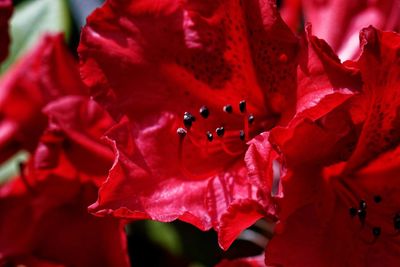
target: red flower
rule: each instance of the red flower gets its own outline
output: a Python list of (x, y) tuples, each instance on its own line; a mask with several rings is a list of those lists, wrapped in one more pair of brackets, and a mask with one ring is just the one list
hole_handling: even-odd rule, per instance
[(11, 0), (0, 0), (0, 40), (1, 38), (0, 47), (0, 64), (7, 56), (8, 52), (8, 48), (10, 40), (9, 31), (9, 25), (8, 25), (12, 12), (13, 9)]
[[(127, 218), (149, 218), (161, 221), (171, 221), (178, 218), (205, 230), (211, 227), (219, 228), (221, 220), (225, 226), (235, 221), (232, 231), (237, 233), (265, 214), (257, 196), (247, 177), (247, 170), (243, 158), (247, 148), (246, 141), (277, 124), (284, 124), (294, 115), (296, 100), (296, 74), (298, 41), (281, 21), (273, 1), (146, 1), (116, 1), (110, 0), (88, 18), (88, 24), (84, 27), (79, 49), (82, 76), (95, 98), (116, 116), (126, 115), (126, 120), (108, 134), (108, 139), (114, 147), (116, 158), (107, 180), (100, 190), (99, 200), (91, 208), (92, 212)], [(227, 247), (231, 241), (223, 241), (222, 246)]]
[(400, 30), (400, 2), (397, 0), (380, 0), (376, 1), (360, 0), (356, 1), (338, 0), (317, 1), (309, 0), (303, 0), (301, 5), (299, 0), (285, 0), (283, 3), (283, 16), (292, 28), (296, 30), (299, 26), (301, 22), (300, 14), (303, 12), (306, 22), (310, 22), (313, 26), (315, 35), (327, 41), (342, 59), (353, 59), (359, 57), (358, 35), (361, 28), (371, 25), (383, 30)]
[(0, 85), (1, 89), (0, 98), (0, 152), (1, 150), (0, 162), (4, 161), (11, 155), (22, 148), (31, 151), (35, 149), (38, 140), (46, 125), (46, 118), (41, 111), (44, 106), (51, 101), (63, 95), (81, 95), (87, 93), (86, 89), (82, 83), (76, 68), (76, 64), (64, 44), (64, 37), (59, 33), (58, 35), (48, 35), (43, 37), (34, 49), (22, 58), (9, 70), (1, 76)]
[[(90, 183), (82, 183), (77, 179), (69, 179), (54, 175), (38, 182), (34, 177), (25, 178), (24, 182), (19, 178), (2, 187), (0, 191), (0, 230), (1, 234), (0, 245), (0, 264), (5, 266), (9, 264), (16, 266), (22, 264), (29, 266), (43, 266), (42, 261), (51, 262), (60, 266), (130, 266), (125, 251), (125, 235), (122, 224), (110, 218), (97, 218), (87, 212), (87, 206), (97, 197), (97, 187)], [(27, 186), (27, 183), (33, 183), (33, 186)]]
[(266, 263), (287, 266), (397, 266), (399, 262), (400, 242), (398, 232), (400, 228), (399, 199), (399, 183), (396, 179), (400, 165), (398, 159), (400, 138), (398, 113), (400, 100), (396, 93), (400, 83), (399, 77), (400, 73), (399, 62), (400, 36), (393, 33), (385, 33), (370, 27), (361, 32), (362, 55), (357, 63), (349, 63), (360, 68), (364, 85), (362, 91), (317, 121), (302, 121), (289, 128), (270, 133), (276, 137), (270, 139), (279, 147), (285, 162), (286, 173), (282, 180), (282, 185), (285, 196), (279, 204), (281, 224), (277, 226), (277, 233), (268, 245), (266, 252)]
[(95, 200), (97, 196), (98, 186), (112, 164), (112, 152), (99, 142), (100, 138), (113, 123), (112, 119), (97, 104), (82, 97), (65, 97), (48, 105), (45, 109), (45, 113), (49, 118), (49, 125), (31, 161), (27, 166), (19, 179), (14, 180), (0, 189), (0, 227), (1, 231), (0, 248), (0, 263), (23, 264), (30, 266), (43, 266), (42, 261), (53, 263), (57, 266), (130, 266), (125, 250), (126, 242), (122, 223), (111, 218), (97, 218), (87, 212), (87, 206)]

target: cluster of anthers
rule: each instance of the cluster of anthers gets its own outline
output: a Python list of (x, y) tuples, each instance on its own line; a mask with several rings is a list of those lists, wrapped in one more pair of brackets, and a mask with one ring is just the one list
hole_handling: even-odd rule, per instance
[[(354, 207), (349, 207), (349, 212), (351, 217), (355, 217), (357, 216), (362, 225), (366, 225), (367, 209), (367, 202), (364, 200), (360, 200), (358, 209)], [(394, 230), (397, 232), (400, 230), (400, 214), (398, 213), (397, 213), (393, 216), (392, 220)], [(372, 235), (376, 238), (380, 236), (382, 232), (382, 231), (381, 227), (377, 226), (373, 226), (372, 229)], [(373, 199), (375, 203), (376, 204), (380, 204), (382, 201), (382, 197), (379, 195), (375, 195)]]
[[(249, 134), (249, 126), (253, 123), (255, 118), (253, 114), (248, 114), (246, 107), (246, 100), (241, 100), (238, 105), (240, 113), (244, 115), (244, 129), (239, 130), (236, 134), (239, 139), (243, 141), (247, 141)], [(192, 126), (196, 121), (196, 117), (189, 112), (185, 112), (183, 116), (183, 123), (184, 127), (180, 127), (177, 129), (177, 133), (181, 140), (186, 136), (190, 130)], [(207, 130), (204, 134), (205, 138), (211, 143), (214, 139), (214, 132), (218, 138), (223, 138), (226, 132), (224, 127), (226, 126), (222, 125), (218, 127), (213, 131)], [(210, 115), (210, 109), (206, 106), (202, 106), (199, 110), (199, 114), (203, 119), (207, 119)], [(233, 114), (233, 108), (231, 104), (226, 104), (222, 109), (225, 113), (229, 114)], [(226, 146), (223, 146), (224, 150), (229, 154), (233, 154)], [(235, 155), (238, 153), (233, 153)]]
[[(255, 129), (251, 129), (254, 124), (255, 116), (249, 112), (245, 100), (241, 100), (238, 104), (238, 112), (234, 113), (234, 108), (230, 103), (220, 107), (225, 114), (234, 116), (240, 114), (243, 118), (243, 127), (238, 129), (237, 125), (233, 126), (228, 123), (221, 123), (213, 129), (209, 129), (203, 125), (199, 124), (196, 128), (195, 124), (200, 122), (196, 118), (196, 116), (189, 112), (184, 112), (182, 122), (184, 127), (179, 127), (176, 132), (179, 138), (179, 160), (183, 166), (183, 143), (185, 139), (189, 139), (191, 144), (200, 149), (205, 155), (209, 155), (218, 151), (223, 150), (228, 156), (236, 157), (244, 154), (246, 145), (246, 143), (257, 130)], [(199, 108), (198, 112), (202, 120), (208, 120), (212, 115), (212, 111), (206, 106), (204, 105)], [(192, 176), (194, 175), (189, 173), (188, 175)]]

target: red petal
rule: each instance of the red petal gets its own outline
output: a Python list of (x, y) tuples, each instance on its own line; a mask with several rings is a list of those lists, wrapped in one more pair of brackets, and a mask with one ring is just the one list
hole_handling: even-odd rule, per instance
[(101, 139), (107, 130), (113, 126), (114, 122), (111, 118), (97, 103), (84, 97), (77, 96), (64, 97), (52, 102), (44, 108), (44, 112), (49, 118), (49, 126), (42, 137), (35, 154), (35, 167), (50, 172), (62, 173), (66, 174), (68, 167), (71, 174), (77, 172), (94, 177), (99, 177), (98, 182), (102, 182), (112, 164), (114, 157), (111, 149), (101, 142)]
[[(314, 166), (315, 173), (294, 170), (290, 179), (284, 179), (283, 184), (285, 196), (280, 204), (282, 210), (280, 214), (281, 224), (277, 224), (275, 235), (267, 245), (266, 256), (267, 264), (280, 264), (284, 266), (377, 266), (397, 266), (400, 248), (398, 231), (395, 227), (394, 220), (400, 204), (398, 179), (396, 178), (400, 167), (399, 157), (400, 149), (385, 153), (364, 168), (350, 176), (343, 175), (344, 164), (330, 166), (325, 171), (325, 179), (319, 174), (318, 167)], [(367, 214), (363, 223), (357, 216), (351, 216), (348, 210), (352, 207), (357, 209), (361, 200), (367, 201)], [(381, 233), (377, 236), (373, 235), (373, 227), (379, 227)], [(293, 208), (293, 204), (297, 204), (297, 208)], [(298, 205), (300, 200), (304, 205)], [(382, 197), (378, 202), (377, 196)]]
[(10, 133), (6, 136), (0, 136), (0, 149), (3, 153), (0, 157), (0, 163), (10, 155), (22, 148), (32, 150), (36, 147), (37, 141), (45, 126), (46, 122), (46, 118), (41, 112), (42, 107), (52, 100), (66, 94), (85, 94), (85, 88), (81, 81), (74, 61), (64, 44), (64, 39), (62, 35), (48, 35), (43, 37), (34, 49), (22, 58), (7, 72), (2, 77), (0, 81), (0, 86), (2, 89), (0, 95), (0, 107), (1, 113), (0, 128), (0, 132)]
[(97, 203), (91, 207), (91, 211), (100, 214), (112, 214), (119, 217), (140, 218), (149, 218), (165, 222), (174, 220), (178, 218), (191, 223), (204, 230), (208, 229), (213, 225), (218, 225), (218, 220), (229, 204), (237, 198), (251, 197), (249, 190), (250, 186), (245, 180), (244, 165), (231, 166), (230, 171), (217, 172), (213, 175), (199, 179), (190, 178), (183, 175), (179, 166), (174, 157), (167, 157), (161, 156), (176, 153), (178, 140), (167, 140), (168, 136), (164, 133), (170, 129), (169, 122), (170, 116), (164, 115), (155, 126), (150, 121), (148, 127), (142, 127), (140, 132), (132, 128), (126, 123), (114, 128), (108, 135), (111, 143), (115, 148), (116, 158), (107, 180), (101, 188)]
[(7, 57), (9, 48), (8, 48), (10, 40), (9, 31), (9, 20), (12, 14), (13, 9), (11, 0), (0, 0), (0, 40), (1, 38), (0, 47), (0, 63)]
[(280, 179), (281, 175), (280, 164), (277, 153), (272, 149), (268, 139), (270, 135), (267, 133), (263, 133), (250, 141), (250, 146), (246, 153), (245, 158), (249, 179), (256, 189), (258, 189), (256, 193), (258, 198), (259, 203), (263, 206), (268, 216), (274, 216), (276, 211), (274, 206), (271, 202), (271, 197), (281, 197), (282, 195)]
[[(298, 70), (298, 87), (297, 114), (307, 110), (304, 116), (312, 120), (318, 119), (349, 98), (353, 94), (361, 89), (362, 83), (359, 71), (355, 68), (351, 68), (342, 64), (336, 55), (325, 41), (312, 35), (311, 26), (307, 24), (306, 29), (306, 35), (303, 39), (303, 52)], [(323, 104), (317, 104), (324, 100)]]
[(39, 260), (49, 261), (68, 266), (130, 266), (125, 251), (126, 242), (123, 227), (120, 223), (110, 218), (100, 219), (88, 214), (86, 209), (87, 205), (93, 201), (97, 194), (97, 188), (91, 184), (80, 184), (79, 180), (66, 180), (55, 175), (49, 179), (36, 183), (31, 189), (27, 189), (25, 184), (18, 178), (0, 189), (0, 230), (2, 238), (0, 240), (0, 253), (3, 261), (10, 261), (17, 265), (25, 263), (24, 258), (34, 257)]
[(271, 132), (270, 140), (283, 154), (286, 162), (289, 166), (307, 164), (314, 164), (321, 165), (333, 160), (340, 160), (342, 156), (343, 146), (350, 145), (351, 138), (354, 134), (354, 123), (352, 119), (350, 109), (354, 95), (361, 87), (360, 73), (355, 69), (343, 65), (328, 45), (323, 41), (311, 35), (311, 27), (307, 26), (307, 37), (304, 41), (305, 52), (302, 56), (298, 74), (299, 79), (298, 98), (298, 105), (296, 117), (285, 127), (275, 127)]
[(297, 32), (301, 26), (302, 14), (302, 1), (300, 0), (285, 0), (281, 2), (280, 12), (283, 19), (287, 25), (291, 28), (293, 32)]
[(359, 31), (364, 27), (371, 25), (384, 30), (400, 30), (400, 10), (398, 7), (399, 2), (396, 0), (388, 0), (370, 1), (364, 0), (356, 1), (338, 0), (316, 1), (304, 1), (304, 11), (307, 22), (311, 22), (314, 27), (314, 31), (317, 36), (326, 40), (339, 55), (343, 59), (353, 59), (357, 57), (359, 53), (358, 36)]
[(400, 140), (399, 123), (400, 98), (398, 94), (398, 89), (400, 85), (399, 74), (400, 76), (400, 34), (381, 32), (371, 27), (364, 29), (361, 33), (361, 43), (363, 47), (363, 53), (358, 61), (362, 74), (364, 82), (364, 91), (362, 96), (367, 110), (367, 116), (356, 148), (351, 158), (348, 163), (347, 170), (349, 172), (362, 166), (382, 152), (389, 150), (398, 145)]
[(243, 230), (251, 226), (258, 220), (264, 217), (264, 209), (258, 202), (254, 201), (247, 200), (245, 201), (240, 201), (232, 203), (229, 207), (226, 213), (221, 217), (221, 221), (220, 226), (218, 230), (218, 237), (220, 246), (225, 250), (228, 249), (233, 242), (240, 234)]
[[(193, 1), (186, 3), (171, 0), (166, 4), (149, 1), (128, 4), (117, 1), (109, 1), (89, 17), (88, 24), (83, 30), (80, 47), (81, 69), (84, 80), (92, 89), (97, 98), (112, 104), (111, 108), (126, 112), (132, 117), (138, 119), (149, 114), (149, 110), (156, 112), (165, 110), (181, 115), (185, 111), (197, 110), (201, 105), (207, 105), (218, 118), (222, 114), (222, 107), (226, 104), (233, 104), (235, 109), (240, 100), (246, 99), (250, 110), (264, 114), (272, 109), (275, 113), (287, 112), (294, 104), (295, 79), (293, 75), (296, 65), (297, 40), (285, 26), (274, 8), (273, 1), (244, 1), (242, 6), (236, 1), (224, 1), (220, 3)], [(278, 55), (286, 55), (283, 64)], [(117, 100), (112, 103), (111, 98)]]

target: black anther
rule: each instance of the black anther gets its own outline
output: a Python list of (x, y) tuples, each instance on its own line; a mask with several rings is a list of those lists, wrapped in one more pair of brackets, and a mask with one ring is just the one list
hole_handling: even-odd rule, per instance
[(252, 124), (254, 121), (254, 117), (252, 114), (248, 116), (248, 120), (249, 124)]
[(223, 108), (223, 111), (227, 113), (232, 113), (233, 111), (233, 109), (231, 105), (229, 103), (227, 106), (226, 104)]
[(193, 122), (195, 121), (195, 117), (191, 114), (189, 112), (185, 112), (184, 115), (183, 120), (183, 124), (184, 122), (185, 127), (189, 128), (191, 127)]
[(374, 202), (376, 203), (380, 203), (382, 201), (382, 197), (380, 195), (376, 195), (375, 197), (374, 195)]
[(361, 222), (363, 222), (365, 220), (367, 213), (365, 209), (361, 209), (357, 211), (358, 216)]
[(246, 102), (247, 101), (243, 100), (239, 102), (239, 109), (241, 113), (244, 113), (246, 110)]
[(365, 210), (367, 207), (367, 205), (366, 201), (362, 200), (360, 200), (359, 207), (360, 209)]
[(224, 128), (225, 127), (220, 127), (216, 129), (216, 134), (220, 137), (222, 137), (223, 136), (225, 131)]
[(358, 212), (356, 208), (352, 207), (350, 209), (349, 207), (349, 212), (352, 217), (355, 217), (356, 216)]
[(245, 132), (242, 130), (241, 129), (239, 134), (240, 140), (244, 141), (245, 139)]
[(209, 131), (207, 131), (206, 134), (208, 141), (210, 141), (210, 143), (213, 139), (213, 134)]
[(209, 110), (206, 106), (202, 106), (199, 111), (201, 116), (204, 118), (208, 118), (209, 114), (210, 114)]
[(187, 132), (184, 128), (178, 128), (177, 131), (176, 131), (178, 135), (182, 138), (186, 136)]
[(376, 237), (378, 237), (381, 233), (381, 228), (379, 227), (373, 227), (372, 230), (372, 234)]

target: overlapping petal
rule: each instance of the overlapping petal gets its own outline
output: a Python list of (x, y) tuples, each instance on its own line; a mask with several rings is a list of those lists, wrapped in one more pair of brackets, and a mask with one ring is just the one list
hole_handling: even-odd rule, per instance
[[(281, 154), (285, 160), (286, 175), (283, 179), (282, 186), (285, 197), (279, 203), (280, 210), (278, 214), (281, 221), (276, 228), (276, 234), (266, 248), (266, 263), (288, 266), (396, 266), (398, 262), (400, 217), (398, 213), (398, 200), (399, 185), (395, 173), (398, 169), (398, 141), (396, 135), (396, 114), (398, 98), (396, 92), (398, 80), (398, 64), (392, 64), (397, 58), (398, 34), (381, 32), (369, 26), (360, 33), (364, 52), (358, 62), (350, 65), (360, 67), (364, 85), (362, 91), (316, 121), (306, 120), (284, 130), (280, 129), (273, 133)], [(294, 252), (289, 255), (282, 253), (283, 248)], [(284, 136), (288, 131), (294, 133), (288, 138)]]
[(400, 30), (400, 1), (396, 0), (385, 0), (371, 1), (363, 0), (357, 1), (335, 0), (322, 1), (306, 0), (299, 1), (295, 0), (285, 0), (283, 3), (282, 12), (286, 22), (295, 30), (301, 27), (301, 14), (304, 13), (305, 21), (311, 23), (314, 27), (314, 33), (320, 38), (324, 39), (338, 54), (342, 60), (355, 59), (359, 56), (359, 39), (358, 41), (359, 31), (363, 28), (372, 25), (378, 29), (390, 31), (396, 31)]
[(129, 266), (125, 250), (125, 237), (123, 226), (118, 222), (110, 218), (96, 218), (88, 213), (86, 208), (96, 197), (98, 188), (91, 183), (82, 183), (78, 179), (72, 180), (57, 176), (52, 176), (45, 180), (38, 181), (29, 175), (23, 179), (19, 178), (7, 184), (0, 189), (1, 230), (0, 249), (1, 254), (0, 263), (5, 265), (9, 264), (13, 265), (26, 264), (30, 266), (45, 266), (44, 263), (51, 262), (56, 266)]
[(126, 241), (123, 223), (112, 218), (98, 218), (88, 213), (87, 207), (96, 200), (99, 185), (103, 182), (112, 163), (112, 150), (101, 142), (101, 137), (114, 123), (110, 116), (94, 102), (83, 96), (68, 96), (52, 102), (43, 109), (49, 119), (49, 123), (32, 158), (25, 168), (20, 177), (4, 185), (0, 190), (0, 201), (2, 237), (0, 241), (0, 249), (1, 261), (8, 264), (27, 264), (34, 266), (41, 266), (52, 263), (56, 266), (130, 266), (126, 251)]
[(72, 177), (79, 175), (91, 180), (100, 186), (104, 180), (113, 161), (114, 157), (111, 149), (101, 140), (103, 136), (115, 123), (113, 119), (95, 102), (83, 96), (67, 96), (51, 102), (45, 107), (43, 112), (48, 118), (49, 124), (41, 137), (34, 155), (34, 159), (35, 168), (45, 173), (49, 172)]
[(235, 109), (240, 100), (246, 99), (251, 112), (270, 113), (290, 112), (295, 101), (295, 78), (291, 74), (296, 68), (297, 40), (281, 21), (272, 1), (188, 1), (187, 3), (171, 0), (161, 3), (148, 1), (130, 2), (110, 1), (91, 15), (83, 32), (79, 50), (82, 68), (81, 73), (86, 83), (90, 86), (98, 100), (106, 101), (115, 109), (137, 119), (148, 114), (150, 108), (156, 113), (162, 111), (170, 111), (180, 116), (186, 111), (191, 111), (202, 103), (210, 108), (219, 118), (224, 104), (233, 104)]
[[(398, 196), (400, 182), (396, 177), (400, 164), (398, 158), (399, 148), (394, 151), (384, 153), (368, 166), (349, 176), (342, 175), (345, 164), (329, 166), (325, 171), (325, 179), (317, 175), (311, 176), (308, 184), (318, 184), (318, 190), (314, 191), (313, 199), (310, 203), (296, 210), (285, 222), (283, 230), (275, 235), (267, 247), (267, 256), (266, 260), (268, 264), (278, 263), (286, 266), (380, 266), (396, 266), (398, 262), (398, 254), (400, 249), (398, 232), (399, 224), (398, 204), (400, 200)], [(360, 210), (361, 201), (366, 203), (365, 215), (361, 215)], [(283, 249), (293, 251), (288, 255), (281, 254)]]
[(2, 152), (0, 158), (0, 162), (4, 161), (11, 155), (22, 148), (33, 151), (40, 136), (46, 125), (46, 116), (43, 115), (41, 110), (47, 103), (64, 95), (83, 95), (87, 93), (86, 88), (81, 81), (75, 62), (65, 46), (63, 36), (59, 34), (57, 35), (48, 35), (44, 36), (33, 50), (24, 56), (1, 77), (0, 84), (1, 91), (0, 96), (0, 149)]
[(400, 30), (400, 11), (399, 7), (400, 3), (398, 0), (387, 1), (383, 0), (377, 1), (355, 1), (331, 0), (319, 5), (314, 1), (304, 1), (304, 11), (308, 21), (315, 25), (315, 31), (316, 35), (326, 40), (339, 55), (342, 59), (354, 59), (359, 55), (358, 48), (358, 36), (361, 29), (370, 25), (382, 30)]
[(400, 124), (400, 97), (398, 91), (400, 84), (400, 36), (394, 33), (382, 32), (372, 27), (361, 30), (360, 36), (363, 52), (357, 63), (361, 71), (364, 83), (364, 88), (362, 97), (367, 111), (364, 125), (355, 150), (347, 165), (347, 171), (351, 171), (360, 167), (366, 164), (372, 159), (381, 153), (394, 148), (399, 145), (400, 139), (400, 134), (399, 130)]

